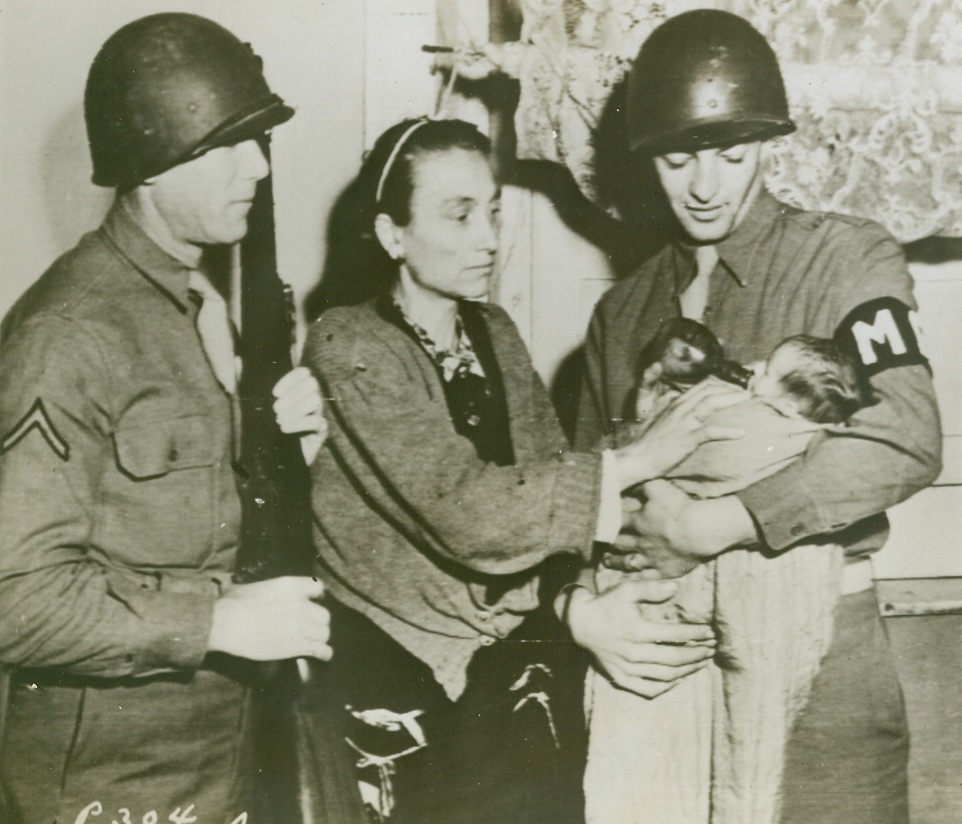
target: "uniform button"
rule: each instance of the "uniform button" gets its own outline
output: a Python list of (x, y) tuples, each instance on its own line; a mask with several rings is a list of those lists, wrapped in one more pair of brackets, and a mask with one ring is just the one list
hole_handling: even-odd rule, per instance
[(475, 614), (479, 620), (483, 622), (490, 620), (491, 616), (490, 612), (483, 611), (479, 611)]
[(804, 525), (800, 523), (797, 523), (792, 526), (790, 531), (793, 536), (798, 536), (804, 533), (805, 529)]
[(468, 417), (466, 422), (470, 426), (475, 427), (479, 425), (481, 421), (481, 419), (477, 414), (473, 414)]
[(176, 447), (172, 447), (168, 453), (168, 460), (172, 462), (177, 461), (179, 457), (179, 453)]
[(480, 637), (479, 641), (481, 645), (487, 647), (492, 645), (495, 643), (496, 639), (486, 635)]

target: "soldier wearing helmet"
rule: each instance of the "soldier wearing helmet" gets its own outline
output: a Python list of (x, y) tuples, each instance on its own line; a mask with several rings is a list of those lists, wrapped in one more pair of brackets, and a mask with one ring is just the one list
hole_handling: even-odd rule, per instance
[(907, 820), (906, 773), (908, 742), (901, 693), (875, 600), (870, 559), (889, 535), (885, 510), (929, 485), (940, 472), (940, 425), (927, 362), (919, 347), (912, 282), (900, 247), (882, 227), (861, 218), (799, 210), (776, 200), (762, 184), (768, 140), (794, 131), (778, 62), (764, 37), (742, 18), (722, 11), (700, 10), (677, 15), (656, 29), (642, 47), (628, 78), (626, 119), (628, 147), (644, 162), (651, 162), (678, 230), (652, 257), (605, 295), (594, 312), (586, 346), (587, 377), (579, 417), (578, 444), (587, 447), (616, 426), (638, 381), (638, 358), (665, 318), (684, 316), (705, 322), (725, 345), (727, 358), (744, 363), (764, 359), (786, 335), (834, 337), (855, 356), (877, 402), (856, 413), (847, 425), (816, 436), (803, 459), (733, 495), (696, 502), (663, 481), (646, 485), (646, 504), (634, 518), (635, 548), (701, 562), (738, 546), (779, 554), (803, 543), (813, 553), (839, 545), (844, 556), (828, 649), (784, 752), (781, 821), (795, 824), (866, 821), (904, 824)]
[[(0, 764), (4, 821), (159, 820), (246, 821), (249, 787), (242, 781), (245, 696), (253, 660), (328, 655), (328, 611), (313, 601), (322, 594), (317, 581), (294, 577), (243, 585), (230, 583), (242, 517), (232, 462), (237, 436), (236, 364), (225, 300), (204, 274), (203, 248), (243, 239), (257, 183), (270, 172), (259, 140), (294, 113), (266, 84), (258, 56), (230, 32), (208, 19), (188, 14), (158, 14), (129, 23), (106, 41), (90, 69), (84, 104), (96, 184), (117, 188), (116, 201), (102, 225), (54, 263), (14, 306), (3, 325), (0, 371), (0, 522), (0, 613), (4, 614), (0, 659), (12, 672)], [(289, 431), (320, 432), (320, 397), (314, 380), (298, 369), (278, 385), (280, 423)]]

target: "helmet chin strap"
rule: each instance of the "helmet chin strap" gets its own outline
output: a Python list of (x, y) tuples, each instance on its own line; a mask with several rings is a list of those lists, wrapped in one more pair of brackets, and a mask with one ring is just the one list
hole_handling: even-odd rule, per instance
[(759, 161), (757, 167), (755, 177), (747, 193), (739, 207), (735, 220), (732, 227), (732, 232), (740, 225), (756, 201), (763, 186), (768, 154), (765, 148), (766, 144), (763, 142), (759, 149), (760, 153)]

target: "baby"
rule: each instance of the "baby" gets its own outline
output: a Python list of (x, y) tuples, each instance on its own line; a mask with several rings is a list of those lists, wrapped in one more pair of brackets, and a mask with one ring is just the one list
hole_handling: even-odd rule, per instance
[[(639, 556), (638, 568), (652, 568), (665, 577), (679, 577), (678, 593), (663, 605), (639, 604), (640, 611), (650, 620), (712, 622), (719, 640), (715, 664), (687, 678), (654, 702), (614, 688), (598, 673), (589, 674), (587, 703), (590, 725), (586, 786), (600, 787), (588, 815), (589, 824), (624, 821), (624, 809), (644, 809), (651, 824), (707, 823), (710, 809), (746, 774), (761, 787), (778, 787), (783, 741), (807, 695), (830, 636), (842, 560), (837, 546), (801, 546), (773, 557), (756, 549), (731, 551), (695, 568), (680, 560), (651, 562)], [(708, 328), (686, 318), (666, 322), (650, 349), (636, 406), (641, 428), (678, 392), (702, 380), (725, 379), (746, 387), (745, 400), (714, 414), (709, 423), (742, 429), (746, 434), (738, 440), (706, 442), (669, 473), (669, 480), (696, 498), (716, 497), (732, 493), (779, 470), (801, 455), (818, 432), (842, 426), (855, 411), (870, 402), (870, 396), (852, 360), (832, 340), (805, 336), (787, 337), (766, 360), (747, 369), (724, 359), (720, 345)], [(627, 572), (599, 567), (592, 583), (600, 592), (645, 572)]]
[(839, 424), (845, 422), (856, 411), (869, 402), (869, 393), (852, 359), (833, 340), (805, 335), (797, 335), (786, 339), (776, 347), (767, 361), (754, 367), (747, 386), (753, 395), (763, 399), (786, 416), (800, 417), (817, 424)]
[[(765, 398), (787, 415), (794, 417), (800, 416), (816, 423), (842, 423), (869, 400), (868, 391), (851, 357), (834, 340), (799, 334), (785, 339), (774, 350), (767, 361), (754, 364), (747, 368), (724, 358), (721, 344), (710, 330), (702, 324), (688, 318), (673, 318), (664, 323), (642, 357), (642, 367), (657, 363), (660, 370), (660, 382), (666, 387), (682, 390), (711, 375), (748, 389), (756, 396)], [(639, 419), (646, 417), (646, 409), (636, 409)], [(643, 405), (644, 397), (640, 396), (637, 404)]]
[[(767, 360), (745, 368), (721, 357), (721, 347), (709, 329), (694, 321), (680, 318), (666, 322), (648, 351), (647, 366), (635, 409), (639, 423), (626, 435), (632, 437), (648, 426), (674, 394), (702, 380), (726, 380), (746, 387), (745, 400), (717, 412), (708, 423), (742, 430), (747, 434), (741, 439), (706, 442), (668, 473), (668, 478), (695, 498), (711, 498), (735, 492), (783, 468), (789, 462), (802, 454), (817, 431), (844, 425), (855, 411), (870, 403), (870, 393), (853, 360), (831, 339), (800, 335), (787, 338), (776, 347)], [(650, 378), (658, 375), (653, 387)]]

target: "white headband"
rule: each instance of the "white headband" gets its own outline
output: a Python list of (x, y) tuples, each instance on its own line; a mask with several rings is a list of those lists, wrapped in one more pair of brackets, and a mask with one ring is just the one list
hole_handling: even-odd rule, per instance
[(382, 169), (376, 190), (375, 203), (380, 203), (383, 193), (383, 188), (386, 180), (402, 147), (408, 141), (412, 134), (422, 126), (429, 122), (427, 119), (419, 119), (406, 130), (396, 142)]

